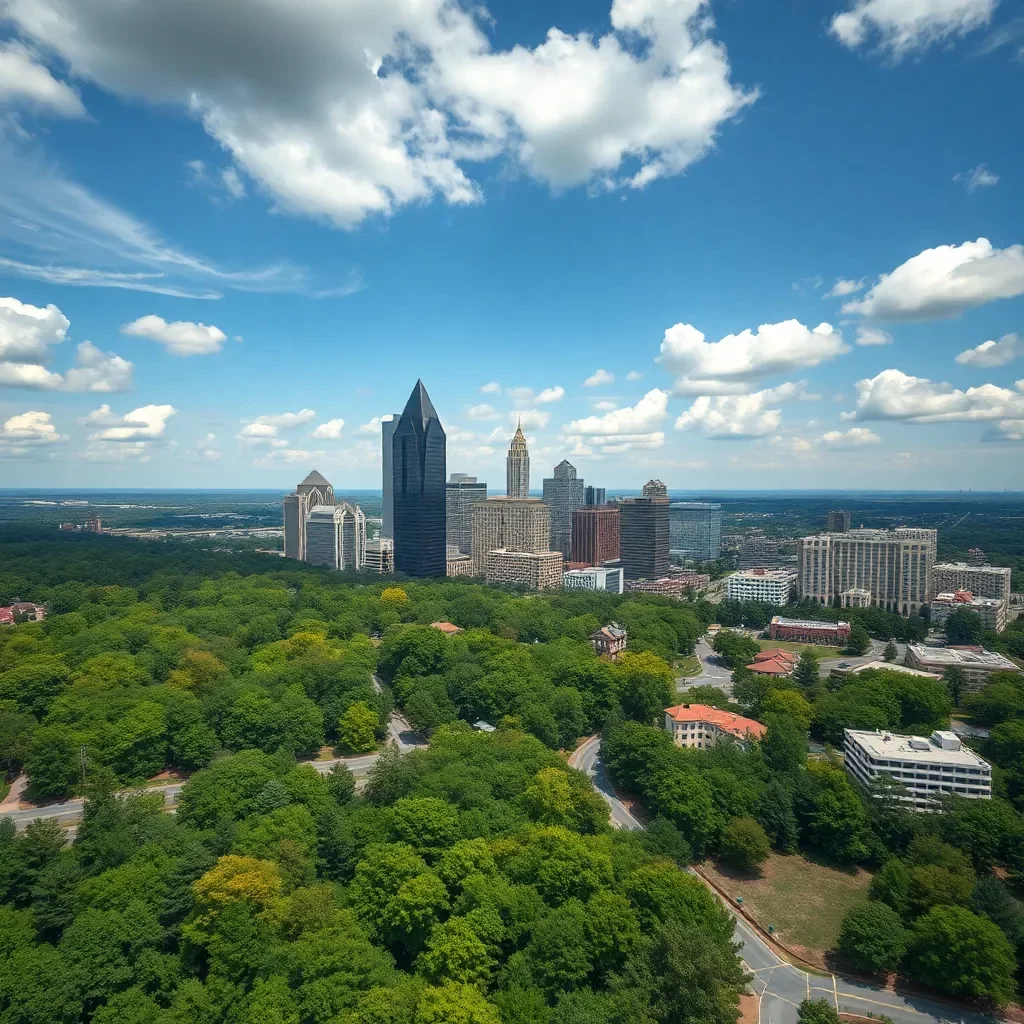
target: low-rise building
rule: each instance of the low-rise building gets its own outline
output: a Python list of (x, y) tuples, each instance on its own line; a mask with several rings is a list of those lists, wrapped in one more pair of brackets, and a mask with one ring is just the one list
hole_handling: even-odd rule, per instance
[(840, 603), (842, 608), (865, 608), (870, 607), (872, 600), (872, 595), (870, 590), (860, 587), (851, 587), (844, 591), (840, 596)]
[(46, 606), (27, 602), (17, 602), (12, 605), (0, 608), (0, 625), (10, 625), (24, 622), (41, 621), (46, 617)]
[(767, 730), (765, 725), (757, 721), (709, 706), (698, 704), (682, 704), (665, 710), (665, 728), (677, 746), (702, 749), (708, 749), (725, 740), (739, 743), (744, 746), (752, 739), (761, 739)]
[(851, 627), (849, 622), (822, 622), (811, 620), (791, 619), (776, 615), (771, 621), (769, 628), (770, 639), (776, 640), (833, 646), (844, 646), (849, 636)]
[(741, 601), (754, 601), (783, 607), (789, 602), (797, 580), (797, 574), (794, 570), (765, 568), (761, 567), (737, 572), (728, 577), (726, 583), (726, 596), (728, 600)]
[(952, 794), (971, 799), (992, 799), (991, 766), (963, 744), (952, 731), (936, 730), (929, 738), (901, 735), (880, 731), (866, 731), (846, 729), (844, 733), (844, 761), (846, 772), (865, 787), (885, 775), (905, 787), (906, 795), (898, 798), (916, 811), (936, 811), (941, 797)]
[(844, 668), (836, 667), (832, 668), (829, 673), (829, 679), (842, 680), (850, 676), (873, 670), (884, 670), (898, 672), (910, 675), (937, 680), (941, 678), (939, 674), (908, 667), (880, 660), (876, 660), (855, 665), (848, 665)]
[(435, 629), (449, 636), (453, 636), (463, 632), (462, 628), (450, 622), (444, 621), (430, 623), (431, 628)]
[(613, 622), (591, 633), (589, 640), (599, 656), (607, 656), (614, 660), (626, 647), (628, 639), (627, 631), (617, 623)]
[(538, 552), (513, 551), (501, 549), (487, 551), (485, 575), (488, 583), (523, 585), (536, 591), (561, 587), (563, 574), (563, 559), (560, 552), (546, 551)]
[(949, 667), (956, 666), (963, 671), (969, 690), (978, 691), (984, 687), (994, 672), (1016, 672), (1020, 670), (1015, 663), (1001, 654), (973, 646), (953, 646), (937, 648), (916, 644), (909, 644), (907, 648), (906, 666), (942, 675)]
[(471, 556), (459, 553), (454, 554), (449, 552), (446, 559), (446, 577), (472, 576), (474, 572), (474, 562)]
[(393, 574), (394, 570), (394, 542), (392, 538), (380, 537), (378, 539), (367, 541), (365, 549), (365, 569), (383, 575)]
[(623, 572), (621, 567), (606, 567), (592, 566), (580, 568), (571, 568), (563, 572), (563, 585), (566, 589), (602, 591), (619, 594), (623, 593)]
[(977, 614), (986, 630), (1001, 632), (1006, 628), (1008, 605), (1006, 601), (997, 598), (976, 596), (969, 590), (958, 590), (952, 593), (948, 592), (937, 594), (930, 607), (930, 621), (933, 627), (942, 628), (949, 616), (959, 609), (964, 608)]
[(795, 669), (798, 659), (795, 653), (781, 648), (763, 650), (754, 658), (754, 662), (746, 667), (756, 674), (780, 677), (790, 676)]
[(710, 575), (686, 571), (682, 571), (657, 579), (632, 579), (626, 581), (625, 590), (629, 592), (649, 593), (680, 600), (707, 587), (710, 582)]

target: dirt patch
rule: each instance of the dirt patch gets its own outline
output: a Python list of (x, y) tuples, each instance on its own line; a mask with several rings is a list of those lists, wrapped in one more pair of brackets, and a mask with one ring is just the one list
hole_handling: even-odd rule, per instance
[(740, 1018), (739, 1017), (740, 1024), (759, 1024), (759, 1001), (758, 997), (751, 993), (745, 993), (740, 996), (739, 1008)]

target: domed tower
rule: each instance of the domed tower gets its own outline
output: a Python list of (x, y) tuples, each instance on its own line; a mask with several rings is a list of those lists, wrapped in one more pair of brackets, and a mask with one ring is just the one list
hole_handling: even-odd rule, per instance
[(528, 448), (525, 437), (522, 432), (520, 420), (510, 445), (507, 456), (507, 497), (524, 498), (529, 497), (530, 463)]

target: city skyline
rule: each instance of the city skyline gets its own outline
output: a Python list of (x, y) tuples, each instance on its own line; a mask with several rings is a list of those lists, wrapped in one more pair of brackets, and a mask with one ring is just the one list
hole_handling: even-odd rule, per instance
[(250, 5), (243, 39), (199, 4), (182, 11), (172, 37), (162, 30), (157, 0), (129, 4), (117, 34), (108, 31), (109, 0), (41, 0), (13, 5), (0, 42), (0, 172), (0, 474), (6, 487), (292, 487), (297, 472), (316, 466), (342, 489), (376, 488), (381, 472), (380, 419), (402, 405), (406, 378), (424, 377), (449, 434), (449, 465), (497, 484), (517, 419), (541, 472), (568, 458), (583, 478), (626, 490), (655, 475), (675, 489), (1024, 489), (1024, 141), (1010, 129), (1024, 72), (1021, 28), (1010, 4), (979, 0), (885, 7), (862, 0), (828, 0), (825, 7), (572, 0), (553, 9), (498, 0), (447, 21), (428, 3), (417, 21), (402, 4), (355, 21), (349, 6), (295, 2), (287, 58), (279, 54), (270, 6)]

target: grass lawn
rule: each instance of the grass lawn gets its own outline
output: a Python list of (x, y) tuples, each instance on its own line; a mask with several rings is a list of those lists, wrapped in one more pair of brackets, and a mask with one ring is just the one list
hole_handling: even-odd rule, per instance
[(800, 654), (805, 650), (810, 650), (817, 656), (819, 660), (843, 657), (843, 649), (836, 647), (813, 645), (793, 642), (770, 640), (757, 640), (762, 650), (776, 649), (780, 648)]
[(696, 656), (690, 656), (677, 659), (673, 664), (673, 669), (677, 677), (692, 677), (699, 676), (703, 670), (699, 660)]
[(707, 862), (702, 867), (706, 874), (730, 896), (743, 898), (745, 911), (766, 930), (771, 923), (782, 943), (812, 962), (824, 964), (823, 956), (837, 941), (843, 917), (854, 906), (865, 901), (872, 874), (862, 869), (841, 870), (815, 863), (801, 856), (772, 854), (763, 866), (761, 877), (742, 876), (726, 867)]

